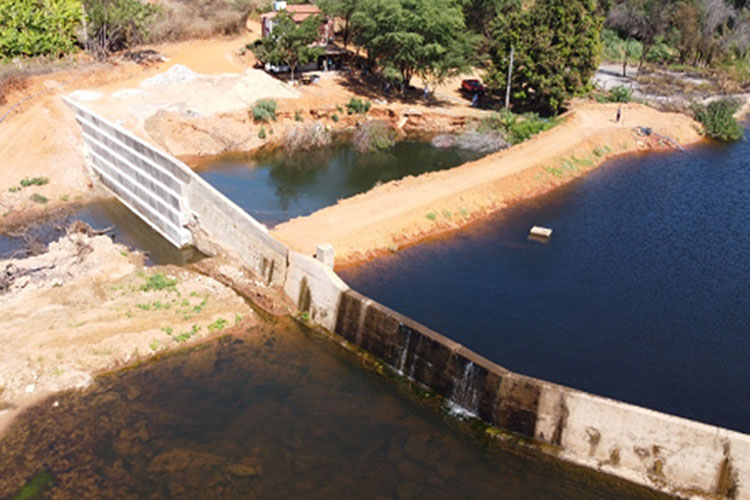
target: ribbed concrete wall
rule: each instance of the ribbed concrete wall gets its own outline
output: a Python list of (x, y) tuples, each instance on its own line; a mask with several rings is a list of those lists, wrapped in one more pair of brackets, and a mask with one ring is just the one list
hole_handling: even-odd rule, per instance
[(130, 209), (179, 249), (192, 243), (192, 233), (184, 227), (189, 223), (191, 215), (186, 196), (186, 189), (194, 174), (182, 162), (156, 149), (131, 133), (92, 113), (69, 99), (63, 98), (76, 114), (76, 119), (81, 127), (89, 163), (104, 184)]
[(104, 185), (112, 191), (118, 199), (175, 246), (180, 248), (194, 243), (194, 236), (187, 226), (200, 228), (220, 246), (233, 252), (247, 268), (264, 279), (267, 284), (282, 287), (285, 282), (288, 263), (288, 251), (285, 246), (269, 236), (267, 230), (244, 211), (207, 183), (182, 162), (140, 139), (128, 131), (95, 114), (69, 99), (63, 98), (76, 114), (76, 119), (81, 127), (88, 161)]

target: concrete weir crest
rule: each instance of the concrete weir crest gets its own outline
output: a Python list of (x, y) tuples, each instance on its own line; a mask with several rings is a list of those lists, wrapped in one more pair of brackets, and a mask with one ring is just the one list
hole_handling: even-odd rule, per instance
[(203, 248), (220, 248), (271, 286), (279, 287), (305, 312), (312, 323), (329, 330), (382, 360), (395, 371), (462, 406), (500, 430), (519, 435), (543, 451), (553, 450), (556, 457), (681, 496), (750, 500), (750, 436), (627, 404), (514, 373), (495, 364), (450, 339), (350, 289), (332, 269), (333, 247), (322, 245), (315, 257), (293, 252), (269, 235), (267, 229), (202, 179), (182, 162), (65, 97), (81, 126), (87, 161), (101, 183), (131, 210), (178, 248), (193, 244)]

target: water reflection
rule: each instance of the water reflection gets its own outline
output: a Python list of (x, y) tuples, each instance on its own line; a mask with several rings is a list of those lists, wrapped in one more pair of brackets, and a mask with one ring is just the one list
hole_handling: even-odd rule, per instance
[(348, 143), (309, 152), (288, 153), (281, 151), (256, 155), (252, 157), (242, 156), (228, 157), (212, 160), (199, 166), (200, 175), (258, 220), (268, 225), (274, 225), (300, 215), (307, 215), (321, 208), (334, 204), (339, 200), (368, 190), (379, 183), (436, 170), (447, 169), (478, 158), (481, 154), (455, 149), (437, 149), (424, 142), (404, 141), (387, 151), (368, 153), (357, 153)]
[(131, 370), (100, 378), (93, 389), (85, 393), (68, 392), (28, 411), (0, 443), (0, 497), (6, 497), (36, 478), (52, 477), (52, 484), (46, 493), (57, 498), (446, 498), (659, 498), (648, 490), (563, 464), (521, 457), (493, 448), (448, 427), (437, 412), (394, 390), (393, 382), (361, 369), (357, 361), (327, 340), (313, 337), (286, 320), (272, 326), (260, 326), (246, 335), (222, 338), (191, 352), (183, 352)]

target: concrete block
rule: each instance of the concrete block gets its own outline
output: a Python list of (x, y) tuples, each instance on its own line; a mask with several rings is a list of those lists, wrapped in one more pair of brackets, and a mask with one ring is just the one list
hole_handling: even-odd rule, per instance
[(325, 265), (332, 269), (334, 268), (334, 262), (335, 258), (334, 247), (329, 243), (322, 243), (317, 246), (316, 252), (315, 256), (317, 260), (321, 262)]

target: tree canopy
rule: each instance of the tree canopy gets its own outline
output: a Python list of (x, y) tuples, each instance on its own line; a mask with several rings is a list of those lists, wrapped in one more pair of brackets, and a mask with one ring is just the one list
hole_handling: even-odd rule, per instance
[(495, 18), (491, 27), (490, 66), (487, 72), (487, 82), (491, 89), (505, 89), (511, 46), (515, 51), (512, 81), (512, 98), (514, 102), (534, 107), (540, 110), (553, 113), (557, 112), (567, 99), (576, 93), (586, 89), (598, 65), (601, 51), (600, 35), (603, 19), (596, 14), (596, 0), (538, 0), (533, 5), (521, 7), (520, 1), (506, 2), (501, 11)]
[(456, 0), (362, 0), (352, 17), (352, 26), (355, 32), (355, 42), (366, 49), (371, 64), (380, 66), (384, 74), (392, 77), (397, 75), (407, 84), (416, 73), (430, 81), (438, 81), (466, 67), (472, 52), (471, 42), (466, 31), (462, 9)]
[(298, 65), (307, 63), (315, 59), (323, 52), (321, 48), (310, 45), (319, 39), (320, 18), (316, 16), (309, 17), (298, 25), (287, 13), (282, 11), (276, 17), (273, 29), (270, 35), (263, 39), (261, 43), (253, 48), (254, 53), (261, 62), (278, 65), (285, 64), (290, 67), (292, 82), (294, 79), (294, 74)]

